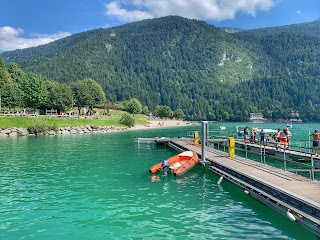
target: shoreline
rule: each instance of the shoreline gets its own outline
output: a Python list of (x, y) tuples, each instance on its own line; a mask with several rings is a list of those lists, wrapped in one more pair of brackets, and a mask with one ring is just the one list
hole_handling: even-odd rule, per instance
[(136, 125), (130, 128), (126, 126), (121, 127), (113, 126), (86, 126), (68, 127), (70, 126), (64, 127), (59, 127), (58, 131), (51, 130), (46, 132), (30, 133), (28, 132), (27, 128), (20, 128), (16, 127), (8, 128), (4, 128), (0, 129), (0, 137), (7, 137), (30, 136), (34, 136), (63, 135), (74, 134), (97, 133), (109, 132), (122, 131), (127, 131), (142, 130), (175, 127), (195, 125), (195, 122), (187, 122), (179, 120), (162, 120), (160, 121), (148, 121), (149, 123), (141, 125)]
[(137, 130), (154, 129), (162, 128), (177, 127), (183, 127), (185, 126), (198, 125), (194, 122), (178, 120), (151, 120), (153, 121), (148, 121), (149, 123), (141, 125), (136, 125), (133, 127), (126, 129), (129, 130)]

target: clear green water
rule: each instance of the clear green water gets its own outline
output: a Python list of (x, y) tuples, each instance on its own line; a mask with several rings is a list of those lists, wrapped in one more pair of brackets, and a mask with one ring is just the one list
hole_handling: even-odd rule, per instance
[[(0, 158), (0, 239), (204, 239), (316, 239), (314, 235), (288, 219), (246, 195), (238, 188), (224, 181), (220, 186), (216, 185), (218, 177), (209, 172), (202, 173), (198, 166), (182, 177), (166, 176), (160, 174), (152, 176), (148, 173), (148, 167), (175, 154), (174, 150), (166, 147), (134, 143), (134, 137), (175, 136), (185, 136), (188, 130), (201, 130), (200, 126), (187, 127), (95, 134), (85, 135), (6, 138), (0, 138), (1, 153)], [(225, 123), (228, 129), (233, 130), (236, 124)], [(310, 131), (317, 127), (313, 125), (308, 125)], [(301, 131), (306, 131), (304, 124)]]

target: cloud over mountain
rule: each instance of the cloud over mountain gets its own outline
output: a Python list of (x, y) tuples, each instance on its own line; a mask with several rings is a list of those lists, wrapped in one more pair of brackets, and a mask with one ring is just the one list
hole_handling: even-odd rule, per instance
[(15, 28), (8, 26), (2, 26), (4, 27), (0, 27), (0, 51), (7, 51), (32, 47), (48, 43), (67, 36), (72, 35), (68, 32), (57, 32), (53, 34), (41, 34), (35, 33), (31, 34), (31, 38), (25, 38), (21, 36), (23, 34), (24, 30), (20, 28)]
[(203, 0), (199, 1), (193, 0), (135, 0), (131, 1), (119, 0), (115, 0), (104, 4), (106, 9), (105, 14), (109, 16), (113, 16), (123, 21), (127, 21), (128, 22), (151, 18), (160, 17), (171, 15), (176, 15), (189, 18), (207, 20), (213, 20), (220, 21), (229, 19), (233, 19), (238, 12), (241, 12), (246, 14), (255, 15), (257, 11), (267, 11), (277, 3), (277, 0), (241, 0), (243, 1), (235, 0)]

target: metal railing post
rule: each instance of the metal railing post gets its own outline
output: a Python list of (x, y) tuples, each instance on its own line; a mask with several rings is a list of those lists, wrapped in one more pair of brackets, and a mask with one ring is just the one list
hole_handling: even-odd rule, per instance
[(286, 163), (286, 159), (285, 150), (287, 149), (284, 149), (284, 153), (283, 157), (284, 161), (284, 170), (285, 172), (287, 168)]
[(204, 164), (205, 160), (205, 154), (206, 138), (206, 129), (207, 131), (206, 124), (209, 122), (205, 121), (202, 121), (202, 140), (201, 144), (202, 148), (202, 153), (201, 160)]
[(263, 154), (261, 140), (260, 142), (260, 161), (262, 165), (263, 163), (263, 155), (262, 157)]
[(245, 140), (245, 148), (246, 160), (248, 158), (247, 153), (247, 144)]
[(264, 155), (263, 157), (264, 163), (265, 166), (266, 164), (266, 146), (264, 142), (264, 153), (263, 151)]
[(311, 157), (311, 181), (314, 181), (314, 163), (313, 154)]

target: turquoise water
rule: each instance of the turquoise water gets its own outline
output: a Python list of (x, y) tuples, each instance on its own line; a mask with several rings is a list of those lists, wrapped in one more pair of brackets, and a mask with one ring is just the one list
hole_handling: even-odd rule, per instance
[[(150, 175), (148, 171), (150, 166), (175, 154), (175, 151), (167, 147), (134, 143), (134, 137), (177, 136), (186, 136), (186, 131), (201, 130), (200, 126), (174, 128), (160, 128), (148, 130), (82, 135), (31, 137), (0, 138), (1, 153), (0, 161), (0, 239), (152, 239), (305, 239), (316, 239), (313, 234), (243, 193), (243, 191), (225, 181), (220, 185), (216, 184), (218, 177), (209, 172), (202, 173), (198, 166), (186, 174), (180, 177), (157, 175)], [(292, 128), (292, 132), (297, 135), (317, 127), (315, 123)], [(235, 129), (236, 123), (222, 123), (229, 129)], [(209, 126), (214, 128), (220, 124)]]

